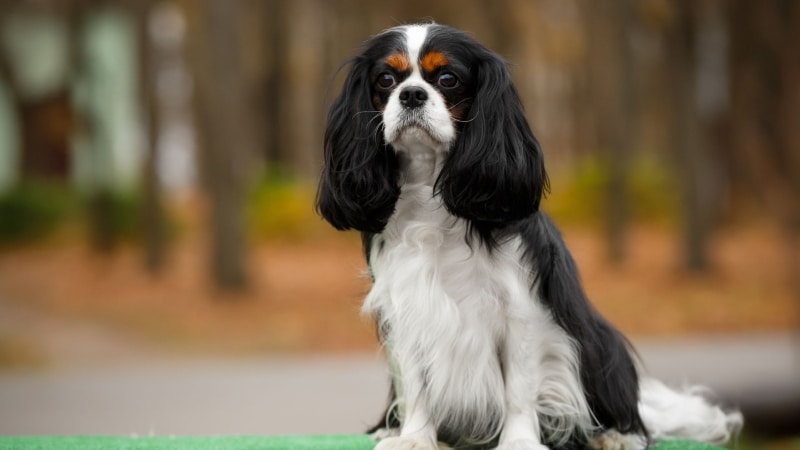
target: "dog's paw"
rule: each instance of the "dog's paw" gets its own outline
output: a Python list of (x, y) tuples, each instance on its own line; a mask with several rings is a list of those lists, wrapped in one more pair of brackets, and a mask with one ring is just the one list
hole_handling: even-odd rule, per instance
[(597, 435), (590, 440), (589, 447), (595, 450), (642, 450), (646, 448), (647, 444), (646, 440), (643, 436), (635, 434), (623, 434), (615, 430), (607, 430)]
[(371, 434), (369, 435), (371, 439), (376, 442), (384, 440), (391, 437), (398, 437), (400, 434), (400, 428), (386, 428), (380, 428)]
[(438, 450), (439, 448), (435, 443), (428, 440), (414, 437), (387, 437), (382, 439), (375, 448), (375, 450)]
[(519, 439), (508, 442), (502, 444), (495, 449), (498, 450), (549, 450), (548, 447), (540, 443), (535, 440), (529, 439)]

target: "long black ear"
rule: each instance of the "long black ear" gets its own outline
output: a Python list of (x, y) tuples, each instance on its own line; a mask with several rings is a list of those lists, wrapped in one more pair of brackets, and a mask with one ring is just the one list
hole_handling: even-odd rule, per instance
[(362, 56), (353, 60), (340, 95), (336, 98), (329, 111), (324, 139), (324, 165), (318, 189), (316, 202), (318, 212), (336, 228), (341, 230), (352, 229), (367, 232), (381, 232), (394, 210), (400, 191), (397, 181), (398, 168), (395, 152), (384, 142), (381, 114), (373, 105), (370, 97), (369, 58)]
[(528, 217), (538, 209), (541, 198), (548, 185), (541, 149), (526, 120), (519, 96), (513, 84), (505, 60), (486, 50), (475, 72), (477, 85), (470, 111), (459, 137), (449, 154), (437, 181), (436, 186), (448, 210), (453, 214), (469, 220), (474, 228), (485, 236), (492, 230), (513, 221)]

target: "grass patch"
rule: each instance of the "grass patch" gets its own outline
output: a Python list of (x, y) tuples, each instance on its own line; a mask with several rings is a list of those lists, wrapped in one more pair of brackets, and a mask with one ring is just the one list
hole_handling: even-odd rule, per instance
[[(610, 180), (609, 164), (599, 159), (586, 159), (574, 165), (574, 169), (567, 172), (551, 174), (551, 192), (543, 202), (543, 209), (561, 225), (578, 225), (596, 227), (604, 226), (609, 205), (608, 187)], [(680, 212), (680, 191), (669, 171), (664, 164), (651, 158), (641, 157), (631, 163), (625, 185), (628, 205), (629, 222), (633, 223), (671, 226), (677, 223)]]
[(249, 233), (258, 240), (289, 240), (298, 241), (331, 236), (332, 228), (320, 218), (314, 208), (314, 204), (316, 193), (316, 185), (308, 181), (296, 178), (281, 171), (274, 171), (265, 175), (249, 193), (247, 205), (247, 219)]
[(80, 202), (76, 195), (65, 185), (45, 182), (25, 182), (0, 195), (0, 243), (5, 244), (30, 242), (43, 238), (53, 232), (79, 211)]
[(141, 240), (143, 235), (142, 198), (139, 192), (108, 189), (101, 189), (85, 195), (82, 199), (83, 210), (87, 231), (94, 247), (99, 250), (112, 250), (119, 242), (135, 242)]
[(140, 194), (134, 191), (100, 190), (87, 193), (80, 193), (67, 184), (38, 181), (27, 181), (16, 186), (0, 195), (0, 245), (13, 245), (33, 243), (49, 238), (64, 229), (74, 230), (83, 230), (100, 243), (137, 240), (142, 236), (142, 202)]

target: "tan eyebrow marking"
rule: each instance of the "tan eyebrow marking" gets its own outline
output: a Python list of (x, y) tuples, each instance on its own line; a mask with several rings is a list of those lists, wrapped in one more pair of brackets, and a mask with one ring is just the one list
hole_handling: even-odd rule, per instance
[(421, 66), (425, 72), (432, 73), (437, 69), (448, 64), (449, 62), (448, 58), (442, 53), (437, 51), (431, 51), (424, 55), (421, 61)]
[(410, 64), (408, 59), (406, 55), (401, 53), (395, 53), (386, 58), (386, 64), (393, 68), (399, 72), (404, 72), (410, 69)]

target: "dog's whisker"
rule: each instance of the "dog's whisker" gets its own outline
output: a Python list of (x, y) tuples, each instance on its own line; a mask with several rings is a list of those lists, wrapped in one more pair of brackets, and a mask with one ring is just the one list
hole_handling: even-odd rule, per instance
[(459, 105), (467, 101), (471, 101), (473, 99), (469, 98), (465, 98), (448, 107), (448, 109), (452, 110), (453, 109)]

